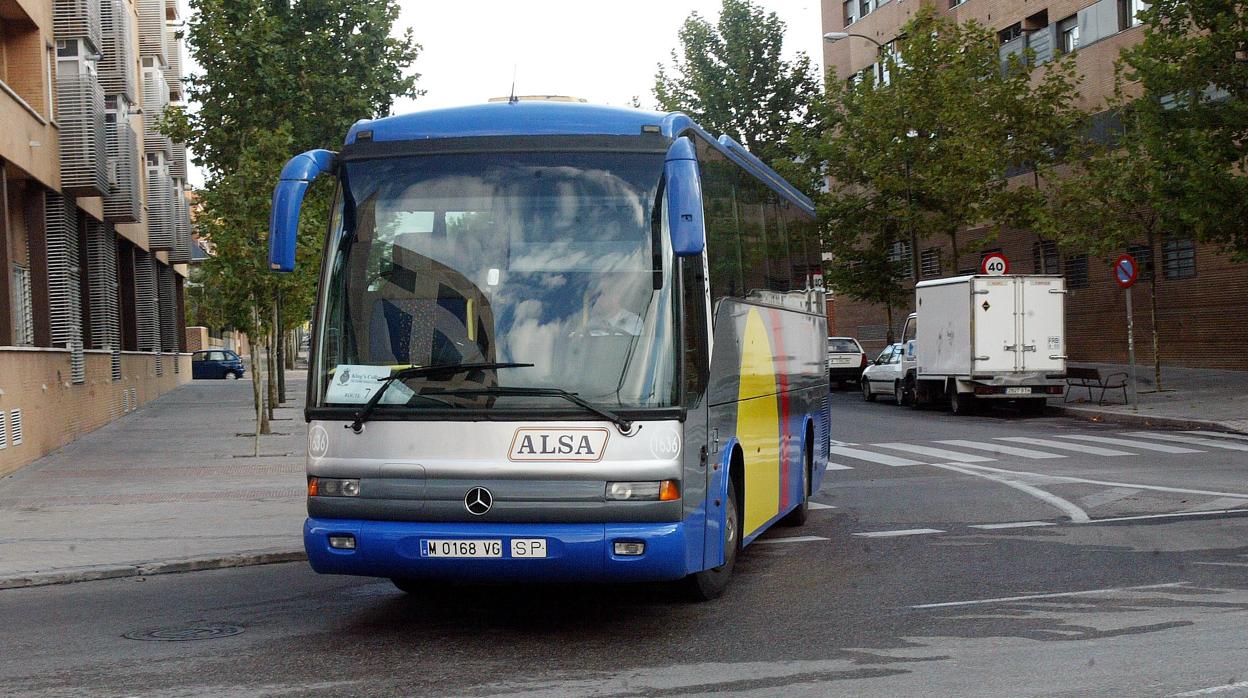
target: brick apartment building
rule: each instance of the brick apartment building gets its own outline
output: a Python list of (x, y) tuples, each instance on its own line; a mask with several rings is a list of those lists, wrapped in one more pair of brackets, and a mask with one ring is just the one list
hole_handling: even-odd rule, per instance
[[(1248, 314), (1248, 265), (1235, 265), (1215, 247), (1197, 243), (1179, 231), (1172, 231), (1151, 250), (1143, 242), (1126, 250), (1140, 259), (1144, 277), (1157, 281), (1157, 323), (1161, 340), (1160, 355), (1163, 365), (1248, 369), (1248, 353), (1231, 349), (1248, 344), (1248, 326), (1239, 319)], [(1039, 62), (1076, 49), (1076, 64), (1083, 78), (1078, 106), (1091, 113), (1101, 112), (1114, 89), (1114, 63), (1122, 49), (1143, 39), (1143, 30), (1134, 16), (1142, 7), (1140, 0), (935, 0), (936, 6), (959, 23), (974, 19), (997, 32), (1003, 57), (1030, 46)], [(946, 240), (921, 242), (919, 251), (899, 244), (893, 254), (910, 269), (911, 254), (919, 254), (922, 279), (976, 272), (984, 252), (1001, 251), (1009, 258), (1012, 273), (1061, 273), (1071, 289), (1067, 306), (1068, 353), (1073, 361), (1126, 363), (1125, 293), (1113, 284), (1110, 266), (1113, 260), (1080, 255), (1063, 256), (1054, 245), (1025, 230), (1009, 230), (986, 250), (965, 251), (955, 260)], [(822, 30), (861, 34), (888, 45), (926, 0), (822, 0)], [(858, 336), (871, 351), (883, 348), (887, 331), (884, 308), (838, 297), (829, 316), (838, 334)], [(853, 36), (824, 46), (824, 65), (842, 79), (873, 67), (878, 61), (877, 46)], [(1152, 362), (1149, 283), (1143, 277), (1133, 290), (1137, 362)], [(894, 312), (898, 327), (913, 307)], [(976, 231), (966, 231), (959, 239), (973, 239)]]
[(166, 105), (183, 100), (177, 0), (5, 0), (0, 3), (0, 161), (0, 455), (0, 476), (131, 410), (190, 378), (183, 319), (183, 284), (190, 255), (191, 225), (186, 203), (186, 149), (154, 130)]

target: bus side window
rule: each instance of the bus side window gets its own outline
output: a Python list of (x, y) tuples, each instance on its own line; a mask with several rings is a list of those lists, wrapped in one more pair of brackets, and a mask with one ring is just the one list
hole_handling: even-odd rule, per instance
[(706, 388), (709, 366), (708, 358), (705, 283), (701, 256), (680, 257), (680, 275), (681, 283), (683, 369), (685, 397), (682, 405), (691, 406), (701, 403)]

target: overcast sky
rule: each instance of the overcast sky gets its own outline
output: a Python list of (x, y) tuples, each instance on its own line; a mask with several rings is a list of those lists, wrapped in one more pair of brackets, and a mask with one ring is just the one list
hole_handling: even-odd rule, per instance
[[(722, 0), (634, 0), (630, 2), (605, 2), (601, 0), (399, 0), (402, 8), (396, 29), (412, 27), (416, 41), (424, 46), (412, 70), (421, 74), (418, 86), (428, 94), (416, 100), (403, 99), (394, 106), (394, 113), (479, 103), (509, 93), (514, 69), (517, 94), (559, 94), (584, 98), (593, 103), (625, 105), (636, 95), (647, 109), (655, 107), (651, 91), (658, 62), (668, 64), (670, 51), (678, 45), (677, 31), (686, 17), (695, 11), (714, 22)], [(755, 0), (756, 4), (778, 14), (787, 26), (785, 53), (806, 52), (813, 61), (820, 61), (821, 39), (819, 0)], [(202, 173), (190, 173), (193, 186), (202, 185)], [(188, 71), (195, 72), (199, 67), (190, 62)]]

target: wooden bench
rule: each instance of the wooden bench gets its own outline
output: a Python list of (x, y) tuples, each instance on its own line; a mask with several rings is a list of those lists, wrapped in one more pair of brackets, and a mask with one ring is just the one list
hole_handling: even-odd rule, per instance
[(1105, 405), (1105, 395), (1108, 390), (1122, 390), (1124, 403), (1127, 404), (1127, 381), (1129, 376), (1128, 372), (1115, 372), (1102, 376), (1100, 370), (1095, 368), (1086, 368), (1068, 367), (1066, 373), (1066, 380), (1068, 388), (1063, 402), (1069, 401), (1073, 388), (1086, 388), (1088, 392), (1088, 400), (1091, 401), (1093, 396), (1093, 390), (1100, 389), (1098, 405)]

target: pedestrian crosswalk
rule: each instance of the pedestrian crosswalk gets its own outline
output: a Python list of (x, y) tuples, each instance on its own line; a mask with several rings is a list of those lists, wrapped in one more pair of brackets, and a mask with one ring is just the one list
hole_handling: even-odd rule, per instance
[(1089, 434), (1055, 434), (1042, 436), (1001, 436), (983, 440), (963, 439), (947, 439), (922, 442), (882, 442), (865, 444), (835, 441), (829, 450), (829, 458), (838, 461), (828, 463), (827, 470), (851, 470), (866, 464), (900, 467), (920, 465), (983, 463), (1016, 458), (1038, 460), (1071, 458), (1079, 455), (1105, 457), (1153, 456), (1160, 453), (1177, 456), (1206, 453), (1210, 451), (1248, 451), (1248, 436), (1200, 431), (1172, 432), (1150, 431), (1123, 431), (1111, 435)]

